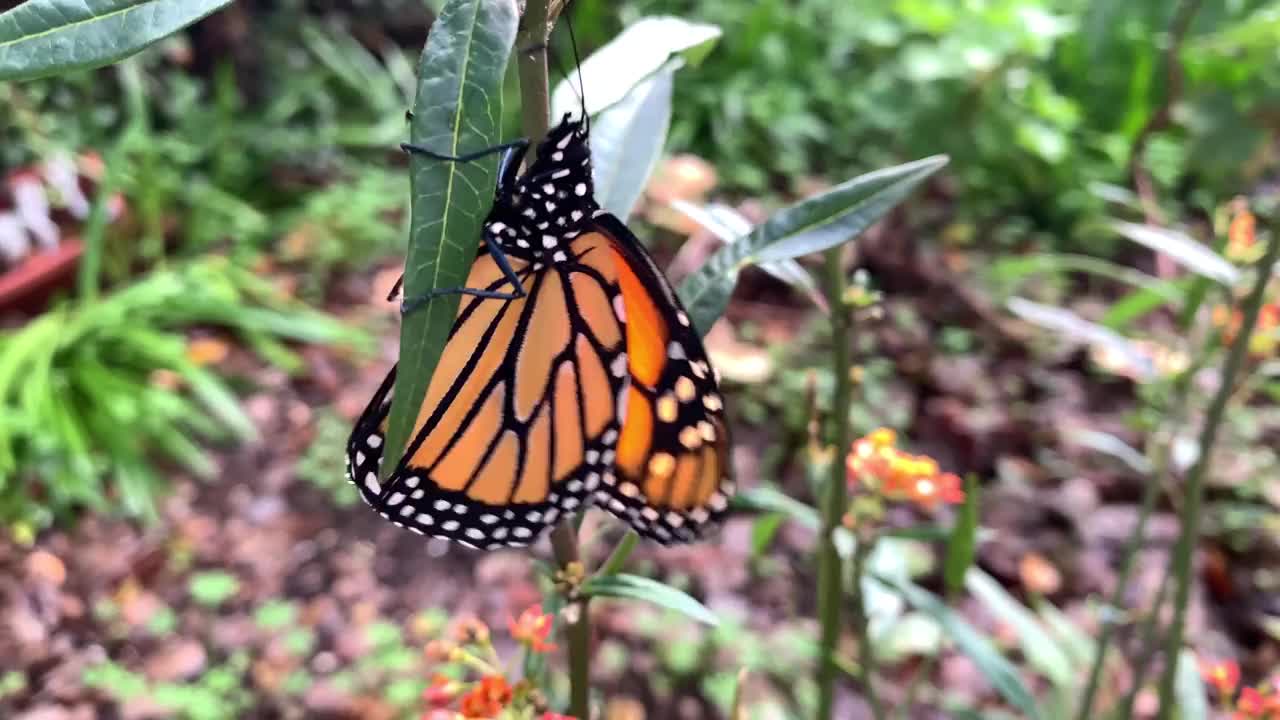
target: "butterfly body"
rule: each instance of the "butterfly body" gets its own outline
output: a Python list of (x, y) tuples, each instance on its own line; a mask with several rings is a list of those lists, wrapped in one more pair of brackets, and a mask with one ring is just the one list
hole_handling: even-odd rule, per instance
[(515, 177), (519, 154), (505, 156), (496, 196), (451, 334), (429, 387), (406, 450), (385, 482), (378, 478), (396, 369), (392, 370), (361, 416), (348, 444), (348, 474), (366, 502), (390, 521), (413, 531), (483, 548), (526, 545), (565, 515), (593, 503), (631, 524), (640, 533), (664, 543), (694, 540), (725, 508), (732, 490), (727, 461), (728, 438), (720, 395), (700, 340), (664, 277), (629, 230), (594, 201), (586, 124), (566, 117), (542, 142), (524, 175)]

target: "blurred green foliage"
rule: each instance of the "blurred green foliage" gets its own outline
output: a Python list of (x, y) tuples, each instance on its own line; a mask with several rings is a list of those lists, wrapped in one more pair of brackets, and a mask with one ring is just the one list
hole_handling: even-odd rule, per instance
[[(959, 239), (1023, 241), (1038, 234), (1066, 246), (1093, 241), (1093, 248), (1109, 248), (1113, 238), (1090, 225), (1105, 208), (1105, 200), (1090, 189), (1096, 183), (1130, 184), (1129, 165), (1138, 135), (1167, 97), (1165, 57), (1173, 15), (1182, 3), (1148, 0), (1125, 3), (1097, 0), (873, 0), (851, 4), (842, 0), (742, 3), (725, 0), (628, 0), (614, 13), (603, 0), (577, 2), (582, 34), (593, 44), (639, 16), (664, 13), (719, 24), (727, 31), (715, 52), (676, 89), (671, 145), (711, 158), (731, 188), (753, 193), (765, 190), (796, 191), (798, 180), (813, 176), (831, 178), (937, 153), (951, 156), (949, 191), (957, 201)], [(1187, 72), (1182, 97), (1172, 110), (1169, 127), (1152, 135), (1141, 160), (1153, 176), (1158, 196), (1194, 208), (1239, 192), (1276, 162), (1265, 153), (1266, 129), (1280, 103), (1280, 66), (1273, 61), (1279, 26), (1276, 4), (1254, 0), (1201, 3), (1177, 55)]]
[(143, 516), (153, 515), (155, 498), (167, 485), (167, 475), (157, 461), (162, 458), (201, 478), (211, 476), (217, 469), (196, 441), (252, 437), (256, 431), (224, 378), (189, 355), (186, 328), (200, 326), (227, 329), (272, 363), (287, 369), (301, 367), (301, 360), (281, 341), (354, 342), (361, 336), (329, 317), (283, 298), (271, 283), (222, 258), (212, 258), (157, 271), (93, 303), (64, 303), (16, 330), (0, 333), (0, 520), (42, 526), (79, 505)]

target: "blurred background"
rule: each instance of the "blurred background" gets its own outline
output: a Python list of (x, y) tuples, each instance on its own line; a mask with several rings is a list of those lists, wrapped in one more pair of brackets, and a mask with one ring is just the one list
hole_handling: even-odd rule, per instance
[[(396, 357), (398, 313), (383, 299), (399, 274), (407, 237), (408, 173), (398, 149), (434, 4), (408, 0), (239, 2), (135, 57), (103, 70), (0, 86), (0, 717), (42, 720), (93, 718), (419, 717), (431, 667), (421, 648), (458, 618), (473, 615), (497, 626), (542, 596), (524, 553), (476, 553), (398, 531), (365, 509), (343, 477), (343, 448), (352, 423)], [(1163, 299), (1195, 277), (1177, 262), (1118, 233), (1116, 220), (1172, 229), (1244, 263), (1256, 246), (1248, 208), (1280, 196), (1280, 4), (1273, 1), (945, 0), (576, 0), (572, 22), (585, 55), (643, 16), (672, 15), (721, 27), (723, 34), (703, 60), (676, 75), (667, 147), (630, 223), (677, 283), (721, 243), (671, 203), (707, 206), (743, 225), (860, 172), (944, 152), (952, 163), (855, 246), (860, 289), (877, 300), (856, 333), (855, 435), (888, 425), (951, 471), (981, 478), (987, 539), (977, 557), (1001, 602), (1053, 601), (1070, 636), (1095, 631), (1091, 602), (1114, 586), (1120, 547), (1137, 518), (1145, 451), (1172, 373), (1199, 357)], [(735, 516), (715, 542), (679, 549), (641, 548), (635, 570), (689, 590), (727, 620), (713, 631), (647, 606), (600, 604), (596, 677), (613, 719), (722, 717), (739, 666), (753, 670), (750, 695), (765, 717), (791, 717), (814, 696), (813, 531), (800, 523)], [(1280, 664), (1280, 468), (1274, 354), (1280, 306), (1267, 301), (1247, 396), (1228, 416), (1212, 476), (1189, 638), (1212, 656), (1234, 658), (1255, 675)], [(706, 340), (729, 393), (739, 483), (814, 500), (802, 466), (811, 415), (829, 412), (831, 335), (805, 262), (785, 273), (745, 272), (728, 314)], [(936, 624), (889, 606), (881, 638), (887, 677), (934, 654), (932, 693), (982, 705), (994, 692), (965, 656), (938, 649)], [(1175, 534), (1176, 498), (1157, 507), (1130, 601), (1149, 605)], [(992, 599), (962, 602), (964, 615), (1010, 649), (1026, 642)], [(937, 545), (903, 542), (883, 561), (927, 582), (936, 569)], [(604, 553), (620, 530), (593, 515), (585, 534)], [(518, 87), (512, 71), (504, 109), (509, 137), (519, 135)], [(1205, 326), (1230, 333), (1232, 308), (1222, 305)], [(562, 68), (573, 65), (567, 38), (558, 32), (553, 50)], [(1175, 473), (1191, 464), (1175, 443)]]

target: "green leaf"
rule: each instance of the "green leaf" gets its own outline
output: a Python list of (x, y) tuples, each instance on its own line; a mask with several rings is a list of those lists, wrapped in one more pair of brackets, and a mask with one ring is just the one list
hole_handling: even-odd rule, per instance
[(903, 580), (891, 581), (881, 580), (898, 590), (912, 606), (932, 617), (939, 623), (956, 644), (959, 650), (971, 659), (994, 689), (1010, 704), (1023, 712), (1026, 717), (1036, 720), (1040, 717), (1033, 696), (1023, 682), (1016, 667), (1000, 654), (996, 649), (980, 632), (947, 606), (934, 594), (908, 581)]
[(193, 575), (188, 582), (188, 590), (192, 597), (197, 603), (211, 607), (218, 606), (238, 592), (240, 588), (240, 583), (236, 576), (224, 571), (208, 571)]
[[(670, 206), (711, 232), (726, 244), (736, 242), (749, 235), (752, 229), (751, 221), (729, 205), (713, 204), (704, 207), (679, 199), (670, 201)], [(825, 299), (819, 291), (811, 274), (793, 258), (780, 261), (761, 263), (759, 269), (788, 284), (806, 293), (816, 305), (826, 311), (827, 307)]]
[(786, 517), (780, 513), (768, 513), (756, 519), (752, 526), (751, 539), (751, 558), (759, 558), (765, 554)]
[(1125, 364), (1139, 379), (1145, 380), (1154, 378), (1157, 372), (1152, 358), (1138, 351), (1128, 339), (1101, 325), (1091, 322), (1068, 310), (1038, 303), (1014, 296), (1006, 302), (1006, 307), (1012, 312), (1027, 321), (1070, 339), (1105, 349), (1116, 357), (1124, 358)]
[[(439, 153), (455, 155), (490, 147), (500, 142), (502, 84), (518, 21), (514, 0), (450, 0), (434, 22), (419, 64), (419, 83), (410, 135), (413, 142)], [(405, 266), (405, 297), (421, 297), (438, 288), (463, 287), (480, 243), (483, 223), (491, 207), (496, 179), (496, 155), (465, 163), (446, 162), (417, 156), (411, 159), (411, 239)], [(392, 473), (402, 453), (455, 318), (460, 297), (454, 293), (435, 298), (402, 320), (398, 372), (384, 453), (393, 460), (382, 465), (384, 474)]]
[(979, 515), (978, 499), (979, 491), (976, 479), (972, 474), (966, 478), (965, 501), (959, 510), (947, 544), (944, 571), (945, 588), (949, 594), (954, 594), (963, 588), (965, 575), (972, 565), (976, 550)]
[(854, 177), (822, 194), (802, 201), (776, 213), (748, 236), (717, 251), (701, 269), (683, 282), (678, 292), (699, 331), (705, 333), (722, 313), (735, 286), (740, 268), (751, 264), (789, 259), (824, 250), (855, 238), (899, 204), (913, 189), (946, 164), (946, 156), (936, 156)]
[(1021, 649), (1030, 664), (1059, 687), (1069, 687), (1079, 677), (1068, 656), (1030, 610), (1015, 599), (991, 577), (977, 568), (971, 568), (965, 578), (965, 584), (969, 591), (998, 620), (1011, 626), (1017, 635)]
[(1145, 246), (1152, 250), (1166, 255), (1193, 272), (1227, 286), (1232, 286), (1239, 280), (1240, 272), (1236, 267), (1203, 244), (1182, 233), (1164, 228), (1119, 221), (1111, 223), (1114, 230), (1129, 239)]
[(1177, 700), (1177, 717), (1181, 720), (1208, 720), (1210, 714), (1204, 685), (1199, 670), (1195, 653), (1187, 648), (1179, 652), (1175, 683), (1175, 696)]
[(796, 500), (772, 487), (758, 486), (737, 493), (730, 501), (732, 508), (739, 511), (762, 513), (779, 513), (789, 517), (816, 531), (821, 525), (820, 515), (817, 510)]
[(603, 111), (592, 120), (590, 140), (596, 198), (603, 208), (625, 221), (634, 208), (663, 150), (671, 118), (673, 76), (679, 62), (671, 62), (632, 88), (622, 100)]
[(1065, 439), (1073, 443), (1120, 460), (1130, 469), (1144, 477), (1150, 477), (1153, 471), (1152, 464), (1145, 455), (1115, 435), (1101, 431), (1084, 428), (1068, 428), (1064, 429)]
[[(594, 115), (622, 100), (632, 88), (663, 67), (673, 55), (679, 55), (691, 65), (696, 65), (711, 51), (722, 32), (717, 26), (689, 21), (674, 17), (649, 17), (633, 23), (611, 41), (582, 61), (579, 69), (557, 85), (552, 96), (553, 118), (578, 109), (584, 100), (588, 114)], [(580, 72), (582, 86), (578, 84)], [(578, 91), (585, 86), (585, 92)]]
[(614, 574), (605, 576), (595, 576), (584, 582), (580, 589), (583, 595), (589, 597), (608, 597), (641, 600), (681, 613), (693, 619), (712, 626), (719, 625), (719, 619), (700, 602), (682, 591), (648, 578), (627, 574)]
[(1062, 274), (1076, 272), (1091, 274), (1148, 290), (1166, 302), (1175, 303), (1181, 301), (1181, 294), (1160, 279), (1147, 273), (1103, 259), (1084, 255), (1061, 253), (1037, 253), (1031, 255), (1010, 257), (998, 260), (986, 271), (991, 280), (1000, 283), (1002, 287), (1008, 287), (1030, 276), (1046, 273)]
[(276, 630), (285, 628), (293, 624), (297, 616), (297, 608), (293, 603), (279, 599), (273, 599), (263, 604), (255, 613), (255, 623), (264, 630)]
[(0, 15), (0, 80), (23, 80), (106, 65), (127, 57), (229, 4), (230, 0), (30, 0)]
[(1184, 304), (1191, 285), (1192, 277), (1182, 277), (1173, 279), (1160, 281), (1157, 285), (1138, 289), (1124, 296), (1111, 305), (1101, 319), (1101, 324), (1113, 330), (1119, 331), (1124, 329), (1140, 318), (1165, 306), (1172, 295), (1179, 307)]

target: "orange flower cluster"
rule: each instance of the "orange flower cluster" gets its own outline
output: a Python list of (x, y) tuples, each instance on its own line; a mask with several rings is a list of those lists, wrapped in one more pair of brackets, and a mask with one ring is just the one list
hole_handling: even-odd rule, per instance
[[(543, 703), (530, 683), (521, 681), (511, 685), (501, 668), (502, 664), (491, 642), (491, 633), (487, 625), (477, 619), (467, 619), (458, 623), (454, 632), (455, 640), (435, 640), (427, 645), (426, 654), (430, 659), (453, 666), (457, 676), (478, 675), (479, 680), (467, 681), (441, 673), (435, 675), (423, 695), (427, 708), (421, 720), (501, 720), (532, 717), (531, 711), (540, 710)], [(546, 641), (553, 627), (553, 615), (541, 612), (541, 606), (535, 605), (522, 612), (519, 617), (510, 619), (508, 624), (511, 636), (531, 652), (540, 653), (552, 650), (556, 646)], [(544, 711), (538, 720), (575, 720), (571, 717)]]
[(964, 503), (965, 495), (960, 478), (952, 473), (942, 473), (936, 460), (926, 456), (909, 454), (896, 448), (897, 435), (892, 429), (880, 428), (854, 442), (846, 460), (847, 479), (851, 488), (863, 486), (889, 500), (907, 500), (930, 510), (939, 503), (954, 504)]
[(1262, 248), (1258, 246), (1256, 234), (1256, 217), (1247, 209), (1247, 202), (1241, 197), (1232, 203), (1232, 218), (1228, 227), (1228, 239), (1224, 253), (1227, 258), (1235, 262), (1248, 263), (1256, 261), (1262, 255)]
[(1234, 697), (1234, 707), (1233, 720), (1280, 720), (1280, 674), (1273, 677), (1269, 683), (1251, 687), (1240, 688), (1241, 671), (1238, 664), (1233, 660), (1207, 662), (1201, 660), (1200, 669), (1202, 677), (1207, 684), (1214, 689), (1224, 709), (1230, 709)]
[[(1252, 356), (1260, 358), (1274, 354), (1280, 341), (1280, 302), (1269, 302), (1262, 305), (1255, 328), (1249, 340), (1249, 351)], [(1228, 344), (1233, 343), (1243, 324), (1243, 312), (1238, 308), (1229, 309), (1225, 306), (1216, 306), (1213, 311), (1212, 318), (1214, 325), (1223, 329), (1223, 341)]]

